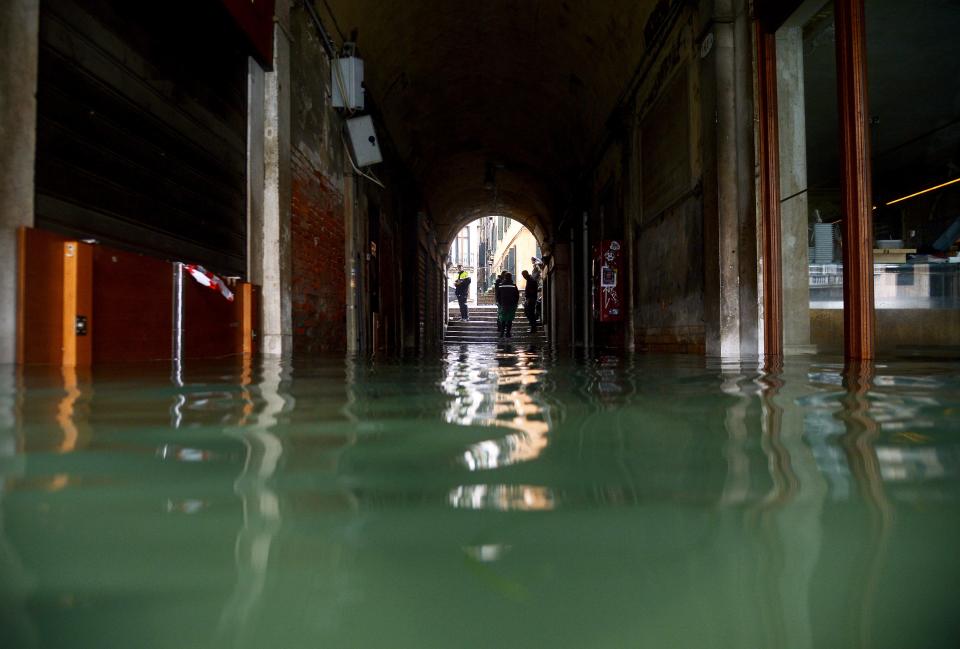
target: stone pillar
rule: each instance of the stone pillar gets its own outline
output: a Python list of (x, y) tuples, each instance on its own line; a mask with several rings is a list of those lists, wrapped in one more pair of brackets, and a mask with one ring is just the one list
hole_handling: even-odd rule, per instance
[(714, 44), (702, 59), (701, 102), (703, 133), (705, 276), (704, 314), (706, 352), (708, 356), (730, 357), (755, 356), (758, 352), (758, 283), (757, 270), (758, 248), (755, 196), (753, 82), (753, 51), (749, 17), (745, 0), (717, 0), (711, 27)]
[(265, 72), (259, 63), (251, 57), (248, 61), (247, 173), (247, 231), (247, 261), (248, 281), (259, 286), (263, 286), (263, 266), (262, 262), (264, 251), (263, 229), (264, 209), (264, 184), (265, 78)]
[(805, 122), (803, 46), (802, 27), (781, 27), (776, 38), (778, 122), (780, 171), (782, 271), (783, 285), (783, 341), (785, 354), (795, 354), (815, 351), (810, 344), (810, 306), (808, 248), (808, 209)]
[(549, 332), (551, 344), (556, 349), (570, 348), (573, 344), (572, 310), (573, 306), (573, 269), (570, 244), (563, 242), (553, 243), (552, 250), (553, 261), (550, 271), (550, 296), (551, 304), (544, 307), (551, 310), (550, 324), (551, 328)]
[(17, 247), (17, 227), (32, 226), (34, 221), (34, 168), (36, 133), (36, 98), (38, 63), (39, 0), (4, 0), (0, 5), (0, 143), (0, 259), (0, 365), (16, 360), (18, 260)]
[[(262, 286), (261, 315), (261, 351), (267, 355), (287, 355), (292, 349), (291, 268), (292, 257), (290, 221), (291, 200), (290, 139), (290, 65), (289, 40), (278, 2), (278, 20), (274, 28), (274, 53), (273, 70), (263, 74), (262, 187), (262, 218), (256, 217), (257, 201), (251, 199), (250, 259), (251, 279)], [(260, 180), (254, 172), (250, 181), (255, 193)], [(252, 160), (255, 173), (258, 165)]]
[(359, 328), (360, 306), (357, 302), (357, 294), (361, 279), (360, 272), (356, 258), (357, 202), (357, 176), (351, 169), (350, 161), (344, 159), (343, 191), (345, 264), (344, 271), (348, 280), (346, 284), (346, 348), (348, 353), (353, 354), (359, 350)]

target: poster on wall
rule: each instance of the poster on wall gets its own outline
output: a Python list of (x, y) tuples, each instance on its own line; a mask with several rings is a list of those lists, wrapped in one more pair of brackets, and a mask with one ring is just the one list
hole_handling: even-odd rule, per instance
[(623, 320), (625, 304), (625, 297), (622, 274), (622, 259), (621, 242), (617, 240), (602, 240), (597, 247), (594, 263), (596, 311), (597, 316), (600, 322), (618, 322)]

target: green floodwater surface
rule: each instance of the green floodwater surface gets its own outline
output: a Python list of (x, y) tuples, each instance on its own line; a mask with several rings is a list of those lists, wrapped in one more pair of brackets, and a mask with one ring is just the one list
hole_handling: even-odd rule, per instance
[(531, 350), (476, 346), (452, 348), (427, 360), (353, 359), (228, 361), (204, 364), (105, 367), (87, 371), (0, 368), (0, 648), (194, 648), (406, 647), (896, 648), (960, 647), (960, 367), (955, 363), (894, 363), (846, 367), (830, 359), (789, 360), (779, 371), (690, 357), (600, 356), (576, 360)]

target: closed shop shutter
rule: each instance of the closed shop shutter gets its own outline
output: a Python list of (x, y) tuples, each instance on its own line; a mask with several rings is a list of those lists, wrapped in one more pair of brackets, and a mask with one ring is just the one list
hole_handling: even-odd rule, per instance
[(222, 274), (246, 275), (246, 94), (247, 54), (245, 43), (229, 14), (217, 0), (134, 2), (127, 0), (43, 0), (41, 13), (36, 180), (36, 224), (40, 227), (168, 259), (199, 262)]
[(426, 328), (426, 318), (428, 298), (428, 276), (427, 267), (428, 251), (421, 246), (418, 246), (417, 263), (417, 314), (416, 314), (418, 326), (418, 344), (422, 345), (424, 340)]

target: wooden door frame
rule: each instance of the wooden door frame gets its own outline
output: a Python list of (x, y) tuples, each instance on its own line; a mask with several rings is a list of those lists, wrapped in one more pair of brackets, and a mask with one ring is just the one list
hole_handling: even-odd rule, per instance
[(758, 19), (755, 24), (755, 40), (757, 63), (757, 110), (759, 118), (758, 130), (759, 200), (761, 215), (761, 242), (763, 257), (762, 267), (764, 336), (764, 356), (779, 357), (783, 355), (783, 297), (779, 168), (779, 152), (776, 43), (775, 30), (766, 29), (762, 21)]
[[(843, 211), (844, 355), (847, 359), (865, 360), (875, 358), (875, 321), (873, 275), (873, 236), (868, 114), (866, 40), (864, 0), (834, 0), (837, 51), (838, 111), (840, 117), (841, 203)], [(783, 352), (783, 293), (780, 234), (779, 139), (778, 135), (776, 31), (801, 4), (802, 0), (754, 0), (757, 81), (760, 214), (763, 252), (764, 350), (767, 356), (781, 356)]]

